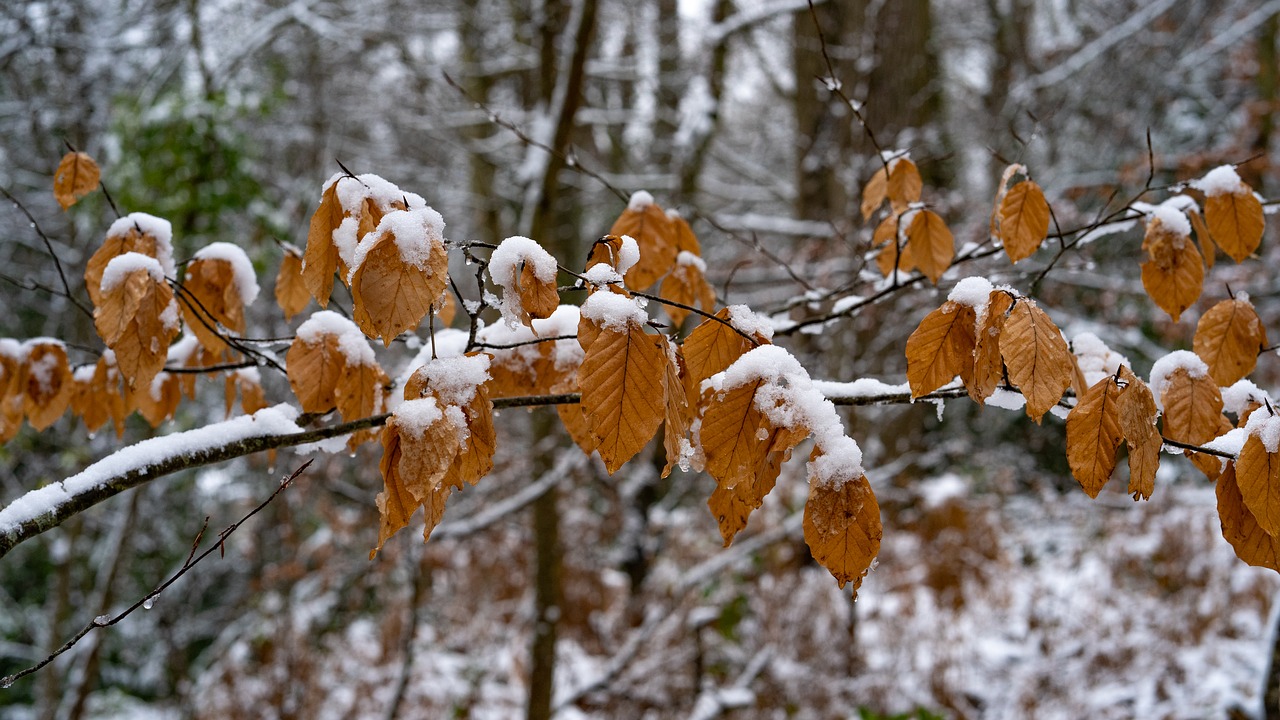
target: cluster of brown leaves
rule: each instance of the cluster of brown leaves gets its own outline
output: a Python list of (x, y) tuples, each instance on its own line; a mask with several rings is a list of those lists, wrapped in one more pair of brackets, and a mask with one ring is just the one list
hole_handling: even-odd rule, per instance
[(906, 156), (893, 159), (879, 169), (864, 186), (861, 205), (862, 218), (867, 221), (888, 200), (891, 211), (880, 222), (873, 233), (872, 246), (880, 249), (876, 259), (878, 268), (886, 278), (896, 272), (908, 272), (917, 269), (935, 284), (954, 259), (954, 236), (940, 216), (920, 205), (923, 183), (917, 166)]
[[(286, 368), (290, 384), (304, 412), (322, 414), (337, 409), (345, 420), (365, 418), (380, 412), (384, 402), (385, 388), (389, 380), (374, 358), (364, 337), (350, 321), (331, 311), (322, 311), (315, 314), (299, 328), (286, 356)], [(351, 448), (373, 437), (371, 430), (353, 434), (349, 442)]]

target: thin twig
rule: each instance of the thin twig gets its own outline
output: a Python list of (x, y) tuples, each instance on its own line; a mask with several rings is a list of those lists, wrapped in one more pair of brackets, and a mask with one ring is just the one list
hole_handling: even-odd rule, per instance
[(73, 295), (58, 255), (52, 246), (51, 240), (41, 228), (36, 219), (24, 205), (5, 188), (0, 187), (0, 192), (16, 207), (26, 216), (31, 226), (42, 240), (45, 247), (56, 268), (64, 290), (63, 296), (71, 302), (83, 313), (92, 320), (94, 314)]

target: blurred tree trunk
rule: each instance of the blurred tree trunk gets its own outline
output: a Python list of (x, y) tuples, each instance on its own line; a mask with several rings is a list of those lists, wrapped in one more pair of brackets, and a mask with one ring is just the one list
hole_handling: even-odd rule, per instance
[[(564, 166), (563, 152), (568, 146), (576, 115), (581, 103), (586, 61), (595, 25), (596, 0), (582, 0), (576, 14), (578, 22), (572, 31), (572, 51), (562, 75), (555, 51), (557, 31), (564, 26), (568, 5), (560, 0), (548, 0), (544, 6), (545, 18), (558, 18), (554, 26), (548, 21), (541, 33), (541, 61), (540, 102), (556, 123), (551, 145), (558, 153), (548, 157), (531, 218), (530, 236), (545, 246), (554, 255), (564, 259), (572, 250), (576, 233), (564, 233), (578, 214), (576, 196), (561, 185), (559, 175)], [(547, 720), (551, 719), (554, 685), (556, 636), (563, 590), (561, 580), (561, 551), (559, 540), (558, 491), (553, 488), (534, 502), (532, 510), (535, 550), (535, 601), (530, 669), (530, 691), (527, 713), (528, 720)], [(535, 418), (532, 448), (547, 448), (543, 440), (555, 431), (556, 419), (545, 410)], [(551, 470), (553, 460), (544, 453), (534, 457), (535, 473), (541, 475)]]
[(1258, 176), (1254, 178), (1244, 178), (1267, 197), (1273, 197), (1280, 186), (1276, 181), (1274, 159), (1270, 153), (1280, 112), (1280, 54), (1276, 45), (1280, 37), (1280, 15), (1273, 15), (1259, 27), (1257, 42), (1257, 60), (1258, 72), (1255, 80), (1258, 94), (1257, 129), (1252, 149), (1256, 153), (1262, 155), (1261, 161), (1242, 166), (1241, 171), (1248, 172), (1251, 168)]
[(840, 163), (848, 161), (852, 145), (850, 112), (836, 95), (823, 86), (821, 80), (829, 75), (823, 52), (824, 41), (836, 75), (842, 82), (849, 83), (854, 78), (853, 54), (856, 18), (865, 14), (866, 0), (852, 0), (848, 2), (829, 2), (815, 6), (814, 11), (797, 13), (794, 19), (793, 57), (795, 80), (795, 96), (793, 105), (798, 134), (796, 204), (796, 214), (801, 219), (828, 220), (843, 214), (849, 199), (848, 189), (839, 174)]
[[(679, 184), (675, 202), (695, 204), (701, 174), (708, 149), (715, 134), (720, 116), (719, 108), (722, 99), (728, 56), (729, 38), (725, 37), (711, 48), (706, 76), (707, 90), (713, 106), (709, 120), (711, 125), (704, 134), (691, 138), (691, 147), (685, 148), (678, 164)], [(716, 0), (712, 13), (713, 23), (722, 23), (729, 15), (732, 9), (732, 0)]]

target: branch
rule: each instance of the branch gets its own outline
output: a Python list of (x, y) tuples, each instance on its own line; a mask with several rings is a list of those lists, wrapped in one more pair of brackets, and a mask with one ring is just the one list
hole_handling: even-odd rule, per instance
[(56, 268), (63, 287), (63, 292), (59, 294), (65, 297), (92, 321), (94, 315), (87, 307), (74, 297), (57, 253), (53, 249), (51, 241), (41, 228), (35, 218), (21, 202), (6, 189), (0, 186), (0, 192), (26, 216), (31, 226), (44, 243), (46, 249)]
[(191, 552), (182, 566), (170, 577), (122, 612), (112, 618), (105, 614), (96, 617), (69, 640), (40, 662), (16, 673), (0, 678), (0, 688), (9, 688), (17, 680), (41, 669), (74, 646), (96, 628), (114, 626), (140, 607), (150, 608), (153, 599), (179, 579), (216, 550), (223, 552), (225, 540), (244, 523), (263, 509), (291, 484), (298, 476), (312, 464), (313, 460), (308, 460), (289, 475), (283, 478), (280, 484), (273, 493), (245, 515), (222, 531), (217, 541), (198, 556), (194, 555), (207, 528), (200, 529), (193, 542)]

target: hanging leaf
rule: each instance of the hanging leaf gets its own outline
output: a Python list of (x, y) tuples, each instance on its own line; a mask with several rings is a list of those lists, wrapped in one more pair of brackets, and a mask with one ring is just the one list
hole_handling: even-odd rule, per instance
[(842, 589), (847, 582), (852, 582), (855, 595), (878, 552), (883, 532), (878, 504), (873, 491), (864, 475), (838, 483), (811, 483), (810, 495), (805, 507), (803, 526), (804, 537), (815, 560), (830, 571)]
[(976, 330), (973, 354), (974, 362), (972, 381), (965, 384), (970, 397), (980, 405), (984, 405), (986, 399), (990, 397), (1003, 379), (1004, 366), (1000, 353), (1000, 342), (1007, 316), (1014, 303), (1013, 297), (1006, 291), (995, 290), (990, 293), (987, 310)]
[(1255, 252), (1260, 244), (1265, 226), (1265, 219), (1261, 203), (1243, 182), (1235, 192), (1208, 195), (1205, 205), (1205, 217), (1210, 234), (1219, 247), (1236, 262), (1240, 262)]
[(915, 269), (915, 264), (912, 258), (910, 247), (898, 239), (899, 217), (896, 213), (885, 217), (877, 227), (874, 233), (872, 241), (873, 247), (883, 246), (876, 258), (877, 267), (885, 277), (889, 277), (893, 274), (895, 267), (899, 273), (907, 273)]
[(1194, 352), (1208, 365), (1210, 375), (1219, 386), (1227, 387), (1251, 373), (1256, 365), (1258, 353), (1267, 343), (1265, 330), (1252, 304), (1244, 297), (1219, 302), (1203, 315), (1198, 322), (1193, 343)]
[(642, 327), (629, 322), (625, 331), (603, 329), (587, 350), (578, 374), (582, 409), (591, 423), (591, 429), (597, 439), (597, 449), (611, 475), (646, 445), (656, 432), (664, 417), (663, 380), (668, 359), (654, 338), (645, 334)]
[(286, 368), (290, 384), (305, 413), (326, 413), (336, 407), (336, 390), (337, 384), (347, 365), (345, 356), (340, 346), (340, 338), (336, 335), (327, 334), (313, 343), (295, 337), (286, 356)]
[(1196, 301), (1201, 294), (1204, 270), (1202, 258), (1188, 235), (1168, 226), (1157, 216), (1148, 223), (1142, 248), (1150, 257), (1140, 265), (1143, 285), (1151, 299), (1176, 322), (1182, 313)]
[(286, 320), (290, 320), (304, 309), (310, 301), (312, 296), (303, 278), (302, 257), (295, 247), (288, 246), (284, 253), (276, 280), (274, 295), (278, 305), (284, 313)]
[(667, 460), (660, 477), (667, 478), (678, 463), (683, 452), (683, 445), (688, 442), (689, 429), (693, 418), (693, 410), (689, 405), (681, 372), (683, 361), (678, 347), (668, 341), (665, 336), (660, 336), (660, 345), (667, 360), (663, 377), (664, 409), (664, 448)]
[(24, 342), (25, 358), (16, 378), (22, 391), (22, 412), (31, 426), (37, 430), (43, 430), (51, 425), (67, 411), (76, 388), (63, 343), (44, 339), (38, 339)]
[[(244, 332), (244, 311), (247, 296), (256, 297), (258, 289), (255, 280), (238, 277), (233, 260), (224, 257), (198, 255), (187, 265), (183, 287), (187, 291), (178, 297), (186, 325), (204, 347), (216, 352), (224, 351), (228, 346), (219, 333), (219, 325), (238, 335)], [(240, 249), (225, 243), (216, 244), (234, 248), (243, 262), (248, 265), (248, 260)], [(253, 283), (251, 288), (243, 288), (241, 283)]]
[(973, 307), (949, 300), (926, 316), (908, 339), (906, 344), (907, 374), (913, 399), (927, 394), (941, 387), (959, 375), (967, 386), (973, 384), (976, 315)]
[(741, 482), (750, 481), (755, 475), (755, 470), (763, 461), (769, 449), (767, 442), (770, 428), (766, 427), (764, 417), (755, 404), (756, 391), (764, 384), (764, 380), (757, 380), (713, 395), (704, 412), (700, 431), (701, 443), (705, 456), (705, 471), (717, 480), (719, 488), (731, 490)]
[(1238, 484), (1234, 463), (1229, 462), (1216, 484), (1217, 502), (1223, 536), (1232, 546), (1239, 558), (1248, 564), (1280, 571), (1280, 538), (1265, 532), (1244, 503)]
[(103, 243), (88, 261), (84, 275), (86, 289), (93, 304), (97, 306), (101, 300), (100, 284), (107, 265), (118, 256), (131, 252), (135, 252), (157, 260), (163, 273), (166, 269), (171, 269), (172, 262), (169, 244), (169, 224), (161, 219), (141, 213), (133, 213), (113, 223)]
[(94, 312), (95, 327), (106, 345), (114, 351), (117, 367), (128, 389), (145, 388), (166, 363), (168, 347), (179, 331), (178, 312), (173, 293), (165, 282), (158, 261), (138, 253), (126, 253), (111, 260), (105, 269), (101, 285), (101, 300)]
[(434, 210), (424, 208), (410, 211), (394, 211), (386, 214), (375, 231), (364, 240), (356, 252), (351, 282), (354, 301), (353, 319), (363, 332), (371, 337), (381, 337), (387, 347), (401, 332), (414, 330), (443, 292), (448, 281), (448, 262), (442, 236), (443, 222)]
[(887, 180), (888, 176), (885, 166), (880, 166), (863, 187), (860, 208), (863, 220), (868, 220), (883, 203), (887, 196)]
[[(667, 300), (691, 307), (699, 307), (705, 312), (715, 311), (716, 293), (705, 278), (706, 265), (699, 257), (688, 251), (682, 251), (678, 254), (675, 268), (663, 279), (658, 295)], [(664, 310), (676, 328), (681, 326), (690, 313), (687, 309), (670, 305), (663, 305)]]
[[(384, 427), (382, 432), (383, 454), (380, 467), (384, 480), (384, 491), (377, 495), (375, 502), (380, 514), (380, 528), (378, 545), (370, 554), (371, 560), (390, 537), (406, 526), (420, 505), (424, 508), (426, 525), (424, 533), (424, 542), (429, 539), (431, 533), (442, 519), (447, 499), (453, 488), (445, 483), (427, 488), (424, 479), (416, 473), (422, 469), (411, 464), (407, 466), (403, 462), (405, 457), (400, 426), (394, 415)], [(416, 402), (429, 403), (434, 407), (434, 398)]]
[(718, 483), (708, 501), (708, 507), (712, 515), (716, 519), (725, 547), (729, 547), (737, 533), (746, 527), (750, 514), (755, 510), (762, 506), (764, 499), (774, 487), (784, 459), (781, 454), (767, 453), (761, 457), (762, 462), (757, 471), (732, 487), (727, 489)]
[(930, 210), (919, 210), (912, 218), (907, 230), (908, 244), (912, 259), (921, 272), (936, 285), (938, 280), (949, 267), (954, 256), (954, 237), (940, 216)]
[[(1179, 367), (1169, 374), (1160, 393), (1163, 410), (1163, 435), (1171, 440), (1194, 445), (1201, 445), (1218, 436), (1223, 427), (1229, 430), (1231, 426), (1222, 414), (1223, 403), (1220, 391), (1216, 383), (1206, 374), (1191, 375), (1185, 367)], [(1217, 479), (1220, 466), (1218, 458), (1184, 450), (1188, 458), (1211, 479)]]
[(1130, 475), (1127, 491), (1135, 501), (1139, 499), (1149, 500), (1154, 490), (1154, 482), (1159, 465), (1159, 458), (1163, 444), (1161, 436), (1157, 432), (1144, 441), (1126, 440), (1129, 448), (1128, 464)]
[[(390, 382), (385, 373), (377, 364), (349, 363), (344, 356), (333, 390), (335, 405), (345, 422), (373, 416), (383, 411), (385, 399), (385, 388)], [(353, 433), (348, 441), (348, 449), (354, 452), (359, 445), (376, 438), (377, 430), (370, 429)]]
[(456, 459), (449, 467), (449, 471), (443, 483), (462, 490), (464, 484), (474, 485), (493, 468), (493, 457), (496, 446), (496, 436), (493, 420), (493, 404), (483, 386), (476, 388), (475, 397), (471, 403), (463, 407), (467, 430), (467, 435)]
[(1120, 379), (1126, 383), (1117, 400), (1118, 418), (1121, 430), (1131, 448), (1145, 443), (1154, 436), (1158, 436), (1156, 422), (1159, 411), (1149, 386), (1140, 379), (1126, 366), (1120, 368)]
[(1000, 351), (1011, 381), (1026, 398), (1026, 413), (1039, 424), (1045, 413), (1057, 403), (1071, 383), (1073, 359), (1069, 349), (1058, 328), (1047, 315), (1030, 298), (1021, 298), (1012, 308), (1000, 337)]
[(1215, 266), (1216, 245), (1201, 213), (1193, 206), (1188, 212), (1190, 220), (1195, 232), (1203, 260), (1207, 268), (1211, 269)]
[(633, 194), (627, 208), (613, 224), (608, 234), (615, 236), (630, 236), (636, 241), (640, 252), (639, 261), (625, 273), (626, 286), (638, 291), (648, 289), (661, 277), (669, 272), (675, 263), (677, 253), (675, 231), (666, 213), (653, 200), (648, 192), (640, 191)]
[[(149, 386), (137, 389), (131, 396), (132, 403), (145, 420), (154, 428), (158, 427), (167, 420), (173, 417), (181, 401), (181, 389), (177, 377), (167, 372), (161, 372), (154, 377)], [(228, 385), (234, 387), (232, 379), (228, 376)], [(228, 401), (227, 415), (230, 416), (230, 401)]]
[(1258, 435), (1249, 434), (1235, 463), (1236, 479), (1244, 504), (1263, 531), (1272, 536), (1280, 535), (1280, 452), (1270, 452)]
[(333, 276), (339, 269), (340, 258), (337, 247), (333, 241), (333, 233), (342, 223), (345, 213), (337, 196), (338, 181), (334, 181), (323, 190), (320, 204), (311, 219), (306, 250), (302, 262), (302, 276), (304, 285), (322, 308), (327, 308), (332, 291)]
[(1117, 402), (1121, 391), (1113, 377), (1107, 376), (1089, 388), (1080, 398), (1066, 419), (1067, 458), (1073, 476), (1091, 498), (1095, 498), (1112, 475), (1117, 463), (1117, 454), (1122, 438)]
[(1041, 189), (1034, 181), (1026, 180), (1009, 189), (1000, 205), (1000, 236), (1011, 262), (1015, 263), (1032, 255), (1040, 246), (1047, 235), (1050, 219), (1050, 209)]
[[(699, 400), (701, 383), (715, 374), (724, 370), (753, 347), (752, 342), (739, 333), (729, 324), (731, 313), (730, 308), (722, 308), (715, 316), (718, 320), (706, 319), (697, 326), (684, 341), (682, 348), (685, 365), (689, 405), (696, 406)], [(764, 338), (756, 336), (755, 341), (768, 343)]]
[(61, 160), (54, 176), (54, 195), (60, 206), (65, 210), (99, 187), (100, 175), (99, 165), (87, 154), (82, 152), (68, 152)]
[(923, 182), (917, 166), (908, 157), (900, 157), (890, 163), (891, 168), (885, 193), (890, 201), (893, 212), (898, 213), (904, 212), (912, 203), (919, 202), (922, 196)]

